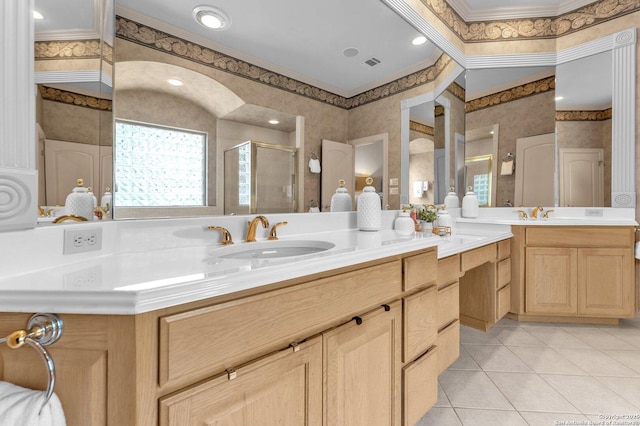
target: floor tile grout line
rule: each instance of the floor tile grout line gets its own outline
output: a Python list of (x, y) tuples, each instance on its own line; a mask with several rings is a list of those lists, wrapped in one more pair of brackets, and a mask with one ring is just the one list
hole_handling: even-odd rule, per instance
[(628, 400), (625, 396), (622, 395), (614, 389), (607, 385), (601, 378), (610, 378), (607, 376), (592, 376), (594, 379), (601, 383), (609, 390), (617, 395), (626, 402), (630, 404), (632, 406), (639, 410), (637, 414), (640, 414), (640, 406), (633, 402)]

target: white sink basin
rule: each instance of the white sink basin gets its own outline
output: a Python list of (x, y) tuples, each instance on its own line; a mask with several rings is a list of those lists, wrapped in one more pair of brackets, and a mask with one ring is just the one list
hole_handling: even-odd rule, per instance
[(329, 242), (317, 240), (278, 240), (276, 241), (263, 241), (251, 243), (245, 243), (226, 247), (219, 249), (212, 253), (217, 257), (225, 259), (265, 259), (291, 257), (312, 254), (328, 250), (336, 245)]

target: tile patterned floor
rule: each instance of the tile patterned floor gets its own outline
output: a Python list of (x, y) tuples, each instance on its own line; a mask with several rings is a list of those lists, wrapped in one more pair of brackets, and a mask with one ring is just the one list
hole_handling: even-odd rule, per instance
[(618, 326), (595, 325), (525, 323), (504, 319), (486, 333), (467, 327), (461, 326), (460, 358), (439, 377), (439, 399), (435, 406), (418, 422), (416, 426), (470, 426), (474, 425), (537, 426), (572, 424), (596, 425), (607, 424), (602, 415), (619, 415), (618, 422), (612, 421), (608, 424), (640, 425), (640, 317), (629, 320), (622, 320)]

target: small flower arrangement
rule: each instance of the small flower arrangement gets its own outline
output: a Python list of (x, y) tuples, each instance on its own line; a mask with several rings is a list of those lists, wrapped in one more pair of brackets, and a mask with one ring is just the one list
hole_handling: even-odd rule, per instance
[(437, 210), (435, 209), (431, 206), (422, 206), (418, 211), (418, 219), (427, 222), (432, 222), (436, 221), (437, 217)]
[(423, 206), (425, 205), (420, 205), (416, 206), (410, 205), (410, 208), (414, 209), (416, 213), (416, 219), (422, 221), (431, 223), (436, 221), (437, 217), (437, 210), (431, 205)]

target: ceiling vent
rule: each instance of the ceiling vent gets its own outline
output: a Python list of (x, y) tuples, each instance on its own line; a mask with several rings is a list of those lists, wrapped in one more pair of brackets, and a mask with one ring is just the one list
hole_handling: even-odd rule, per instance
[(378, 59), (374, 57), (373, 57), (369, 59), (365, 61), (364, 60), (364, 64), (368, 65), (371, 67), (373, 67), (381, 63), (382, 62)]

